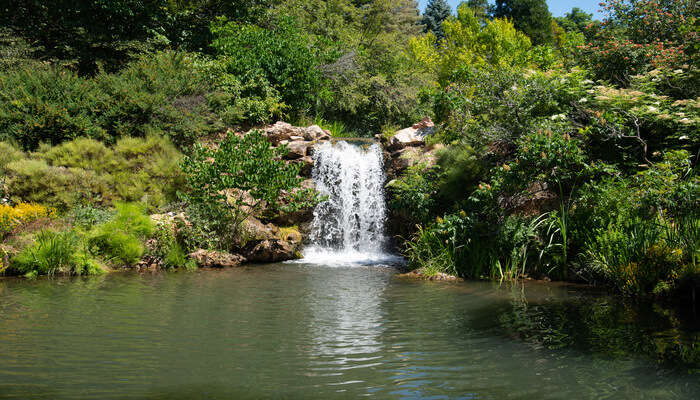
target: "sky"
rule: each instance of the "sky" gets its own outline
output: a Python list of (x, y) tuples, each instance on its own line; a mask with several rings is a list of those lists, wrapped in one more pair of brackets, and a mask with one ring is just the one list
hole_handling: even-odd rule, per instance
[[(574, 7), (578, 7), (590, 14), (593, 14), (593, 19), (602, 19), (603, 15), (598, 11), (600, 7), (598, 4), (601, 0), (547, 0), (547, 2), (549, 9), (553, 16), (564, 16), (565, 13), (570, 11)], [(464, 0), (447, 0), (454, 12), (458, 4), (459, 4)], [(419, 0), (419, 5), (422, 12), (429, 1), (427, 0)], [(490, 3), (494, 3), (494, 1), (489, 1)]]

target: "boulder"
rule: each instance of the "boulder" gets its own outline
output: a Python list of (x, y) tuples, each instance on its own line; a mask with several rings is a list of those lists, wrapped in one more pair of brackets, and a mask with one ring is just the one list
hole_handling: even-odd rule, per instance
[(200, 249), (189, 254), (189, 257), (194, 260), (201, 267), (236, 267), (247, 260), (241, 255), (209, 250)]
[(326, 134), (322, 128), (321, 128), (317, 125), (313, 125), (304, 129), (304, 131), (303, 136), (305, 140), (310, 141), (318, 140), (318, 139)]
[(288, 160), (293, 160), (301, 158), (306, 156), (307, 148), (311, 145), (307, 142), (301, 141), (295, 141), (287, 144), (288, 153), (283, 157)]
[(254, 244), (246, 253), (246, 256), (249, 261), (262, 263), (265, 262), (276, 262), (294, 259), (301, 258), (300, 247), (302, 242), (296, 242), (277, 239), (271, 239), (269, 240), (264, 240)]
[(291, 136), (302, 136), (300, 135), (302, 128), (295, 127), (288, 123), (279, 121), (274, 124), (274, 125), (264, 128), (264, 131), (267, 136), (268, 140), (274, 145), (278, 145), (281, 141), (285, 140), (289, 140)]
[(301, 141), (305, 140), (304, 137), (300, 136), (290, 136), (289, 141)]
[(277, 237), (279, 233), (279, 228), (275, 225), (271, 223), (265, 224), (256, 218), (251, 216), (246, 219), (243, 223), (243, 230), (245, 231), (247, 240), (259, 241), (262, 240), (272, 239)]
[(300, 176), (305, 177), (311, 177), (314, 164), (314, 159), (308, 156), (306, 156), (293, 161), (295, 162), (299, 164), (300, 164)]
[(434, 124), (429, 117), (425, 119), (409, 128), (402, 129), (389, 138), (388, 143), (388, 151), (394, 151), (402, 149), (408, 146), (421, 146), (425, 144), (425, 137), (434, 133), (435, 129)]

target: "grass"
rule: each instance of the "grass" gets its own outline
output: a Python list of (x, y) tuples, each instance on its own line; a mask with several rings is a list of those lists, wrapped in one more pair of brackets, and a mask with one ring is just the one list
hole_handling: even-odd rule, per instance
[(12, 271), (26, 276), (51, 275), (58, 273), (72, 275), (89, 275), (101, 273), (102, 269), (98, 262), (89, 256), (84, 250), (79, 236), (72, 231), (62, 232), (55, 232), (46, 230), (39, 233), (34, 244), (24, 249), (12, 259), (10, 267)]
[(134, 264), (141, 258), (145, 251), (142, 241), (154, 234), (155, 227), (149, 216), (145, 214), (142, 208), (136, 204), (121, 203), (116, 205), (116, 213), (113, 219), (93, 229), (88, 235), (88, 243), (91, 252), (104, 258), (109, 261), (125, 264)]

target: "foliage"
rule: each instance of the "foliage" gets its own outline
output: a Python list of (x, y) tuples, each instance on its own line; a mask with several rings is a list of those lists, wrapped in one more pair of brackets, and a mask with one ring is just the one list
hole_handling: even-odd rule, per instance
[(444, 33), (442, 29), (442, 22), (448, 18), (452, 13), (451, 8), (445, 0), (430, 0), (427, 5), (421, 21), (424, 26), (425, 32), (432, 32), (437, 37), (438, 41), (444, 37)]
[(496, 0), (493, 14), (497, 18), (507, 18), (511, 19), (515, 27), (526, 34), (532, 41), (535, 45), (550, 43), (552, 40), (552, 20), (545, 0)]
[(424, 117), (427, 110), (418, 103), (419, 90), (428, 83), (428, 77), (420, 66), (410, 62), (405, 53), (409, 38), (417, 36), (422, 29), (416, 3), (412, 0), (384, 0), (368, 2), (358, 2), (350, 0), (289, 0), (275, 9), (275, 16), (292, 15), (305, 33), (312, 47), (316, 49), (316, 57), (322, 77), (322, 83), (314, 99), (316, 103), (315, 114), (329, 121), (341, 121), (352, 134), (369, 137), (387, 125), (407, 126)]
[(388, 186), (390, 193), (388, 205), (394, 216), (406, 221), (405, 225), (411, 228), (416, 225), (425, 225), (433, 219), (437, 210), (438, 182), (439, 173), (437, 168), (428, 166), (424, 164), (418, 164), (408, 168), (401, 177), (389, 183)]
[(601, 5), (608, 14), (594, 40), (583, 46), (581, 61), (589, 66), (597, 77), (625, 86), (629, 84), (630, 76), (658, 68), (672, 70), (686, 64), (695, 65), (697, 54), (698, 31), (695, 26), (698, 16), (697, 8), (691, 0), (654, 0), (650, 1), (622, 0), (603, 1)]
[(78, 235), (71, 231), (63, 232), (43, 231), (38, 234), (35, 244), (26, 248), (12, 258), (9, 271), (11, 273), (23, 274), (28, 276), (45, 275), (43, 274), (53, 275), (57, 273), (72, 275), (90, 275), (102, 273), (102, 267), (83, 250), (83, 245)]
[(35, 55), (40, 58), (58, 62), (72, 67), (84, 74), (95, 73), (100, 67), (115, 70), (136, 54), (162, 46), (164, 38), (158, 22), (165, 19), (163, 12), (166, 1), (117, 0), (113, 1), (86, 0), (78, 2), (63, 0), (29, 0), (14, 3), (11, 12), (3, 12), (0, 22), (18, 35), (36, 44)]
[(120, 138), (127, 136), (145, 137), (149, 134), (161, 134), (169, 136), (173, 142), (182, 147), (189, 145), (197, 138), (209, 134), (219, 126), (219, 119), (206, 100), (206, 95), (217, 90), (207, 76), (202, 72), (196, 56), (180, 53), (166, 52), (139, 59), (131, 63), (122, 71), (116, 74), (101, 73), (92, 78), (83, 78), (68, 70), (57, 67), (26, 67), (0, 73), (0, 138), (16, 141), (26, 150), (35, 150), (40, 143), (57, 144), (80, 137), (87, 137), (108, 143), (114, 143)]
[(141, 206), (131, 203), (118, 203), (116, 207), (116, 215), (109, 221), (96, 227), (88, 233), (87, 242), (91, 253), (102, 257), (109, 262), (125, 264), (135, 264), (145, 252), (144, 247), (141, 242), (153, 235), (155, 228), (149, 216), (144, 213)]
[(415, 61), (422, 64), (434, 72), (437, 76), (437, 81), (442, 87), (446, 87), (456, 74), (461, 74), (463, 69), (472, 69), (486, 65), (495, 66), (522, 66), (528, 63), (528, 51), (531, 46), (530, 40), (523, 34), (517, 31), (510, 21), (503, 19), (490, 20), (482, 27), (473, 10), (463, 2), (458, 8), (456, 17), (450, 18), (443, 23), (443, 29), (445, 33), (445, 39), (438, 42), (435, 36), (429, 33), (419, 39), (412, 39), (410, 43), (411, 54)]
[(7, 172), (6, 185), (9, 197), (16, 201), (27, 201), (44, 203), (65, 211), (76, 205), (83, 204), (94, 204), (108, 206), (120, 201), (143, 201), (152, 208), (162, 205), (175, 198), (175, 190), (182, 182), (182, 176), (178, 166), (181, 155), (168, 140), (162, 137), (150, 136), (146, 138), (122, 138), (111, 148), (95, 140), (83, 138), (64, 143), (58, 146), (43, 146), (36, 152), (27, 157), (9, 163), (4, 167)]
[(155, 250), (155, 255), (162, 259), (163, 263), (166, 268), (184, 268), (187, 270), (193, 270), (197, 268), (196, 262), (188, 258), (181, 244), (179, 243), (175, 234), (176, 225), (168, 221), (161, 221), (156, 226), (154, 236), (156, 241)]
[(290, 19), (282, 19), (274, 30), (266, 29), (255, 25), (234, 23), (221, 19), (212, 27), (215, 38), (213, 45), (226, 72), (238, 77), (244, 82), (263, 80), (279, 91), (284, 102), (298, 112), (309, 112), (314, 105), (313, 93), (318, 90), (320, 82), (320, 73), (313, 53), (306, 38)]
[(466, 198), (465, 194), (470, 193), (475, 189), (484, 173), (484, 166), (474, 149), (469, 146), (461, 144), (456, 144), (437, 151), (437, 164), (440, 168), (441, 174), (438, 189), (439, 196), (443, 201), (447, 201), (451, 203), (459, 203), (460, 200)]
[(18, 203), (14, 207), (6, 204), (0, 204), (0, 239), (2, 239), (8, 234), (20, 226), (24, 225), (41, 218), (49, 218), (55, 215), (55, 210), (38, 204)]
[(246, 218), (259, 212), (264, 205), (271, 209), (279, 209), (290, 211), (315, 204), (316, 198), (315, 192), (310, 189), (298, 189), (303, 178), (298, 176), (299, 166), (295, 164), (288, 164), (280, 158), (286, 154), (286, 147), (273, 148), (260, 131), (253, 131), (241, 137), (230, 132), (215, 150), (197, 144), (189, 156), (185, 157), (181, 165), (187, 181), (186, 191), (180, 195), (189, 204), (191, 213), (204, 220), (208, 220), (213, 231), (224, 237), (238, 236), (241, 225)]

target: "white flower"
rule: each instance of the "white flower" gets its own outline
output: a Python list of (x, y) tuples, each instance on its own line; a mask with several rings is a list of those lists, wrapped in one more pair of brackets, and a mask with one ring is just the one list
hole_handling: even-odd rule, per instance
[(650, 112), (654, 113), (658, 112), (658, 108), (651, 106), (649, 106), (648, 109)]
[(688, 140), (688, 136), (682, 135), (684, 136), (679, 137), (679, 140)]
[(591, 80), (587, 79), (583, 81), (582, 80), (582, 84), (591, 84), (595, 83)]
[(673, 71), (675, 74), (679, 74), (683, 73), (683, 70), (681, 69), (677, 69)]
[(564, 120), (566, 119), (566, 115), (564, 114), (555, 114), (557, 115), (553, 115), (549, 118), (553, 121), (560, 120)]
[(586, 103), (588, 101), (587, 98), (584, 97), (584, 98), (579, 99), (579, 103)]

